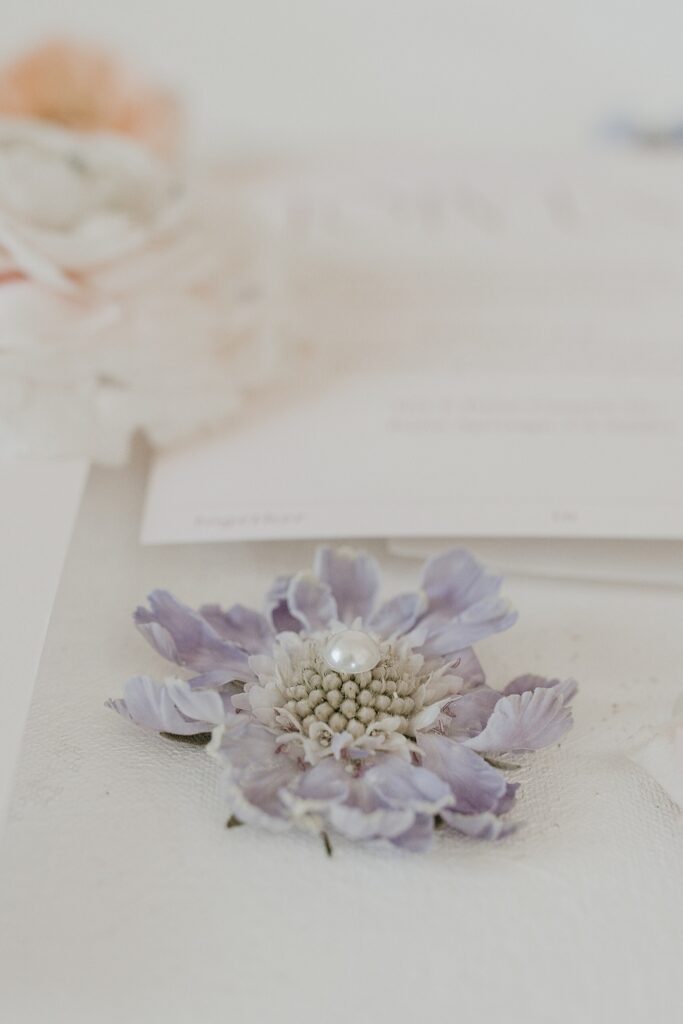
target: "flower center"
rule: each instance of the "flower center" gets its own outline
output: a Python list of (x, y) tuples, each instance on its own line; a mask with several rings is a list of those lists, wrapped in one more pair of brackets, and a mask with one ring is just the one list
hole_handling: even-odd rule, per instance
[[(311, 729), (319, 723), (324, 723), (332, 733), (347, 731), (356, 739), (387, 718), (395, 717), (400, 720), (396, 730), (403, 733), (408, 732), (409, 720), (415, 710), (414, 695), (422, 681), (414, 669), (410, 654), (398, 651), (389, 643), (379, 643), (367, 634), (349, 630), (344, 633), (334, 634), (322, 643), (312, 638), (303, 643), (300, 657), (290, 677), (283, 681), (286, 710), (300, 722), (304, 732), (310, 736)], [(353, 663), (363, 664), (363, 658), (373, 666), (363, 671), (342, 671), (341, 666), (348, 668)], [(339, 671), (332, 668), (333, 664), (340, 665)], [(313, 732), (320, 734), (319, 726)], [(365, 638), (361, 645), (358, 638)]]

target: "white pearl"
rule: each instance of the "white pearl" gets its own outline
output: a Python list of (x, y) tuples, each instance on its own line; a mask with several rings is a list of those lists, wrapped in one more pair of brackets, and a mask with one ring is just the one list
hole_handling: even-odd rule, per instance
[(364, 632), (356, 630), (346, 630), (332, 636), (325, 647), (324, 656), (327, 664), (337, 672), (348, 674), (353, 674), (370, 671), (380, 662), (381, 654), (379, 647), (373, 638)]

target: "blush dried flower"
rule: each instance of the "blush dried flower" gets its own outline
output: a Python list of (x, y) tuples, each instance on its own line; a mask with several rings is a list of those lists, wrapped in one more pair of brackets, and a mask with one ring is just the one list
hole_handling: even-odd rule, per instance
[(79, 132), (110, 132), (124, 135), (164, 156), (174, 154), (181, 140), (181, 116), (177, 98), (170, 92), (149, 83), (106, 51), (84, 44), (55, 38), (23, 55), (0, 71), (0, 114), (45, 122)]

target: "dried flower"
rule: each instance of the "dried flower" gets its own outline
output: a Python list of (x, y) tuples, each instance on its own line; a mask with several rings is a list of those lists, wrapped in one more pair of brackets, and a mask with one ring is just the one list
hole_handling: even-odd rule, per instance
[(177, 149), (180, 139), (180, 114), (178, 102), (171, 93), (150, 85), (109, 54), (89, 45), (54, 39), (29, 52), (0, 72), (0, 114), (42, 121), (80, 132), (111, 132), (127, 136), (163, 155), (169, 155)]
[(34, 122), (9, 119), (0, 120), (0, 243), (4, 256), (25, 278), (67, 294), (88, 283), (88, 277), (133, 254), (175, 228), (182, 216), (182, 188), (174, 173), (143, 149), (113, 135), (87, 136)]
[(271, 366), (270, 346), (259, 322), (260, 257), (258, 235), (249, 210), (225, 184), (204, 176), (194, 189), (171, 167), (128, 139), (108, 134), (83, 134), (35, 121), (0, 120), (0, 454), (87, 456), (106, 463), (125, 460), (133, 433), (141, 430), (155, 447), (167, 446), (225, 421), (239, 407), (248, 389), (267, 380)]
[(208, 750), (222, 763), (229, 819), (277, 830), (298, 826), (323, 834), (335, 831), (351, 839), (382, 840), (418, 851), (429, 845), (436, 822), (475, 838), (499, 838), (511, 829), (502, 816), (511, 808), (517, 786), (486, 758), (496, 755), (537, 749), (560, 740), (571, 726), (570, 703), (576, 684), (525, 675), (514, 680), (501, 693), (489, 687), (471, 644), (513, 624), (517, 616), (499, 594), (501, 579), (487, 573), (465, 549), (454, 549), (426, 562), (419, 591), (402, 594), (376, 606), (380, 580), (378, 563), (366, 553), (323, 547), (317, 551), (314, 571), (278, 578), (267, 595), (263, 614), (237, 604), (226, 611), (212, 604), (193, 612), (162, 590), (150, 594), (150, 606), (134, 613), (137, 627), (162, 656), (197, 675), (187, 680), (171, 678), (160, 684), (141, 676), (127, 682), (124, 699), (109, 702), (121, 715), (148, 729), (178, 735), (213, 734)]

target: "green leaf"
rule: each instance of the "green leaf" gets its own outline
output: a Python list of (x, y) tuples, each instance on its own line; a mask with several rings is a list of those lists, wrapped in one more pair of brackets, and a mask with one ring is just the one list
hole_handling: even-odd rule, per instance
[(160, 734), (163, 738), (176, 741), (184, 744), (205, 747), (211, 739), (211, 733), (201, 733), (189, 735), (183, 735), (161, 732)]

